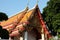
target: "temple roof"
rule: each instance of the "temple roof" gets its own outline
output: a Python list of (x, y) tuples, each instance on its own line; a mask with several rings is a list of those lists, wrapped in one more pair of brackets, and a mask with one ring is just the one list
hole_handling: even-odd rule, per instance
[[(40, 11), (38, 5), (36, 5), (35, 7), (27, 11), (27, 13), (24, 16), (19, 23), (24, 23), (24, 22), (27, 22), (27, 21), (30, 22), (31, 24), (33, 24), (33, 25), (36, 24), (36, 29), (40, 32), (41, 32), (41, 26), (40, 26), (40, 21), (39, 21), (39, 18), (35, 16), (39, 16), (37, 15), (37, 11), (36, 11), (38, 9), (40, 13)], [(29, 21), (30, 19), (31, 21)], [(34, 17), (33, 17), (34, 16)], [(33, 18), (33, 19), (32, 18)], [(32, 19), (32, 20), (31, 19)], [(32, 23), (33, 22), (33, 23)]]
[[(28, 10), (28, 9), (27, 7), (24, 11), (20, 12), (17, 14), (11, 17), (6, 21), (1, 22), (1, 24), (0, 25), (4, 27), (5, 26), (6, 26), (10, 24), (18, 23), (20, 25), (20, 23), (23, 23), (28, 21), (29, 22), (30, 22), (29, 26), (30, 25), (35, 28), (36, 28), (39, 33), (41, 33), (41, 28), (43, 28), (46, 34), (49, 34), (48, 29), (47, 29), (45, 24), (41, 15), (41, 13), (37, 4), (33, 9)], [(15, 28), (18, 26), (18, 25), (17, 24)], [(29, 27), (28, 25), (27, 27)], [(9, 27), (10, 26), (8, 26), (8, 27)], [(13, 27), (13, 26), (12, 25), (12, 27)], [(19, 26), (20, 27), (22, 26)]]
[(6, 26), (12, 23), (17, 22), (17, 21), (22, 19), (22, 18), (26, 13), (28, 9), (28, 7), (26, 7), (26, 9), (22, 11), (11, 17), (6, 21), (1, 22), (0, 26), (1, 25), (2, 26)]
[(28, 21), (32, 15), (36, 10), (37, 7), (38, 9), (38, 5), (35, 6), (31, 9), (27, 11), (27, 12), (24, 16), (20, 22), (20, 23), (23, 22)]

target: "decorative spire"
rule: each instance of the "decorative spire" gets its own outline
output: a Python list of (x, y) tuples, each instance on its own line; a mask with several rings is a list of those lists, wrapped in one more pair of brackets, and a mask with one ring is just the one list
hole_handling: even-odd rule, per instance
[(40, 3), (39, 2), (39, 0), (37, 0), (36, 4)]
[(28, 10), (29, 8), (30, 7), (26, 6), (25, 10)]
[(39, 0), (37, 0), (34, 8), (36, 9), (39, 8), (38, 5)]
[(30, 0), (28, 0), (27, 7), (29, 4)]
[(26, 7), (26, 8), (30, 9), (28, 8), (30, 0), (28, 0)]

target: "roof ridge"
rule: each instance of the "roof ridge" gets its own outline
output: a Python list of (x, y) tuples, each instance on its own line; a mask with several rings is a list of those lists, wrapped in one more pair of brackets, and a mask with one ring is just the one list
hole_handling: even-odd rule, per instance
[(24, 11), (28, 11), (30, 9), (27, 7), (23, 10), (22, 10), (14, 15), (10, 17), (9, 18), (9, 19), (17, 15), (18, 15)]

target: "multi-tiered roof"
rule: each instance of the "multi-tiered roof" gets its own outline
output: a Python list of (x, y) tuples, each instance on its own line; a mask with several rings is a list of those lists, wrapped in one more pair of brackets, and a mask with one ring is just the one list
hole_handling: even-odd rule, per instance
[[(36, 28), (36, 31), (37, 29), (40, 34), (42, 33), (41, 32), (43, 28), (44, 32), (42, 32), (43, 33), (50, 35), (46, 26), (44, 22), (40, 11), (38, 5), (36, 5), (33, 9), (29, 10), (28, 9), (27, 7), (24, 11), (23, 11), (11, 17), (6, 21), (1, 22), (1, 26), (4, 26), (2, 27), (8, 30), (10, 30), (10, 29), (14, 31), (10, 34), (13, 35), (14, 35), (13, 32), (17, 32), (15, 33), (18, 34), (17, 31), (18, 29), (23, 32), (23, 30), (28, 30), (29, 31), (33, 29), (34, 28)], [(25, 29), (26, 28), (28, 29)]]

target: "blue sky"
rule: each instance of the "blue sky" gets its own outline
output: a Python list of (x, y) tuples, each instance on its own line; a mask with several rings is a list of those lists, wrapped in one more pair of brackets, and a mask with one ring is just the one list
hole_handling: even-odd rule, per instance
[[(13, 15), (14, 15), (20, 11), (24, 9), (25, 9), (26, 6), (28, 2), (28, 0), (0, 0), (0, 12), (3, 12), (7, 14), (9, 18), (10, 17)], [(47, 1), (49, 0), (39, 0), (38, 6), (39, 6), (41, 13), (43, 10), (43, 8), (47, 5)], [(30, 0), (29, 5), (28, 4), (29, 9), (33, 8), (35, 6), (36, 2), (36, 0)]]

